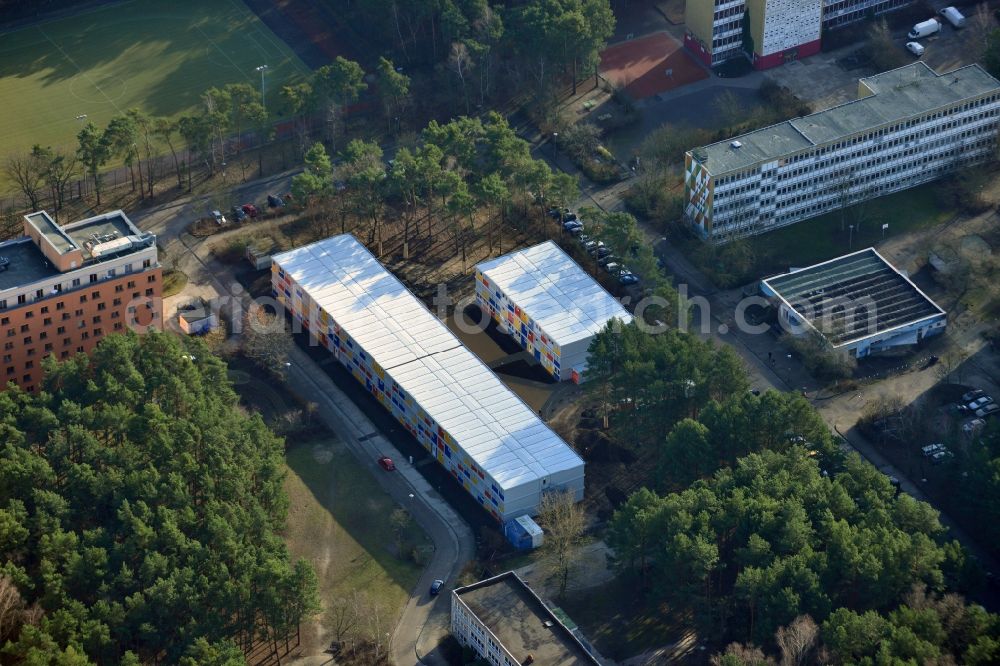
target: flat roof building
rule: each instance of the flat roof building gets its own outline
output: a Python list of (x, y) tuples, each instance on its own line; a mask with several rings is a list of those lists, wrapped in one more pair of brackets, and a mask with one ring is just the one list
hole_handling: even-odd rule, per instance
[(571, 379), (582, 381), (587, 365), (588, 349), (595, 334), (604, 329), (613, 318), (626, 324), (632, 321), (632, 317), (626, 309), (553, 241), (546, 242), (481, 263), (476, 268), (476, 296), (478, 305), (540, 363), (556, 380)]
[(509, 572), (452, 591), (451, 622), (452, 633), (460, 643), (473, 649), (484, 659), (499, 666), (519, 666), (523, 664), (559, 666), (599, 665), (600, 661), (591, 652), (578, 635), (571, 631), (553, 611), (513, 572)]
[(759, 233), (939, 178), (959, 167), (979, 163), (995, 150), (1000, 104), (1000, 83), (978, 65), (969, 65), (941, 75), (919, 62), (859, 80), (858, 100), (686, 152), (685, 163), (685, 216), (703, 238), (722, 242)]
[(23, 219), (23, 237), (0, 243), (0, 334), (5, 342), (0, 366), (0, 391), (10, 380), (29, 391), (35, 390), (42, 376), (41, 359), (49, 354), (64, 359), (75, 353), (88, 353), (105, 335), (129, 328), (140, 331), (149, 326), (162, 329), (161, 270), (158, 261), (155, 236), (139, 230), (122, 211), (118, 210), (60, 226), (44, 211), (28, 214)]
[(340, 235), (274, 256), (272, 266), (272, 291), (280, 303), (309, 330), (311, 337), (329, 350), (378, 401), (444, 466), (464, 489), (501, 523), (522, 515), (535, 515), (543, 491), (569, 490), (578, 502), (584, 495), (584, 461), (470, 351), (352, 235)]
[(834, 349), (841, 349), (856, 357), (862, 357), (897, 346), (915, 344), (928, 337), (942, 333), (946, 327), (947, 317), (944, 311), (872, 247), (854, 253), (762, 281), (762, 292), (779, 301), (779, 319), (781, 324), (794, 333), (813, 331), (823, 336)]

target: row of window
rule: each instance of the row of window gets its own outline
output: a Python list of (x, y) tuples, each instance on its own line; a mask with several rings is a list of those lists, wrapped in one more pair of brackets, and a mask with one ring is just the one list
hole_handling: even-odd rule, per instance
[[(44, 288), (35, 290), (33, 298), (30, 298), (31, 302), (39, 300), (63, 291), (65, 286), (62, 282), (51, 285), (48, 295)], [(118, 269), (112, 268), (100, 273), (93, 273), (89, 275), (89, 285), (105, 280), (114, 278), (118, 276)], [(29, 303), (29, 294), (19, 294), (16, 300), (18, 305)], [(82, 278), (72, 278), (69, 289), (75, 289), (82, 286)], [(129, 263), (122, 267), (121, 275), (125, 275), (133, 272), (133, 264)], [(151, 268), (152, 264), (152, 259), (144, 259), (142, 265), (143, 269)], [(7, 299), (0, 299), (0, 310), (7, 309), (9, 305)], [(155, 276), (150, 276), (149, 282), (155, 281)]]
[[(17, 298), (17, 306), (29, 303), (27, 294), (20, 294)], [(99, 299), (103, 296), (100, 291), (93, 291), (90, 296), (91, 301)], [(149, 274), (146, 280), (147, 284), (151, 284), (156, 282), (156, 274)], [(8, 303), (7, 299), (0, 299), (0, 310), (8, 309)], [(35, 297), (32, 302), (45, 297), (43, 290), (37, 290)], [(79, 303), (83, 304), (88, 302), (88, 297), (86, 293), (79, 296)], [(115, 286), (115, 293), (120, 293), (124, 292), (125, 286), (120, 284)], [(137, 283), (134, 280), (127, 281), (127, 288), (134, 289)], [(62, 310), (65, 306), (65, 301), (56, 303), (56, 310)], [(24, 315), (28, 318), (32, 318), (34, 315), (33, 311), (29, 311)], [(146, 289), (145, 296), (152, 296), (153, 290), (151, 289)], [(48, 306), (42, 306), (40, 311), (44, 313), (48, 312)], [(134, 292), (132, 297), (139, 298), (138, 292)], [(103, 309), (103, 304), (99, 303), (98, 309)], [(3, 322), (8, 320), (4, 317)]]

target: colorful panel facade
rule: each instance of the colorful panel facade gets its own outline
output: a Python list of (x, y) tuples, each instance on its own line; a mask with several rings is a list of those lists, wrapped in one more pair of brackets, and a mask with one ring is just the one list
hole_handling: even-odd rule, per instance
[(685, 213), (688, 219), (703, 236), (710, 236), (712, 227), (713, 179), (707, 169), (688, 152), (685, 157), (685, 198), (686, 204)]

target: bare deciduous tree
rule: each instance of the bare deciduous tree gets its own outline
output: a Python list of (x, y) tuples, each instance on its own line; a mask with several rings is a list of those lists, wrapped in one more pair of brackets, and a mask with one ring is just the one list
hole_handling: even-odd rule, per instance
[(779, 627), (775, 635), (775, 640), (781, 652), (781, 666), (801, 666), (809, 662), (809, 658), (816, 645), (819, 631), (818, 627), (809, 615), (802, 615), (797, 617), (786, 627)]
[(546, 535), (542, 546), (543, 564), (550, 574), (559, 578), (559, 596), (565, 594), (575, 555), (575, 550), (581, 539), (585, 528), (585, 518), (582, 508), (575, 502), (571, 492), (550, 492), (543, 495), (539, 508), (539, 517), (546, 529)]
[(5, 167), (5, 172), (8, 178), (16, 184), (18, 188), (24, 195), (32, 211), (39, 210), (41, 197), (45, 183), (45, 163), (32, 153), (26, 152), (12, 155), (8, 158)]
[(713, 666), (774, 666), (774, 660), (766, 656), (759, 647), (752, 645), (746, 645), (734, 642), (728, 645), (725, 652), (716, 654), (711, 657), (710, 662)]
[(293, 344), (291, 336), (287, 330), (283, 318), (269, 314), (260, 306), (255, 304), (248, 309), (244, 318), (242, 334), (243, 338), (242, 347), (243, 353), (251, 360), (260, 366), (280, 376), (284, 373), (289, 353)]

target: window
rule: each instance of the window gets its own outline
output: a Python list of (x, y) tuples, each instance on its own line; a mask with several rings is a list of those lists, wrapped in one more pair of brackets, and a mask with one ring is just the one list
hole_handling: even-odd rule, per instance
[(6, 325), (10, 323), (10, 321), (9, 317), (5, 317), (1, 319), (0, 320), (0, 325)]
[(7, 303), (6, 299), (2, 299), (1, 301), (0, 299), (0, 309), (6, 309), (7, 307)]
[(62, 321), (66, 321), (70, 319), (71, 317), (72, 316), (68, 313), (63, 313), (63, 314), (61, 318)]
[(132, 272), (133, 268), (133, 264), (129, 263), (124, 266), (124, 271), (126, 274)]
[(149, 275), (147, 278), (147, 283), (154, 283), (156, 280), (156, 276), (155, 274), (153, 275)]
[(65, 350), (62, 350), (60, 354), (60, 358), (64, 359), (68, 358), (69, 354), (69, 352)]
[(9, 375), (13, 375), (15, 371), (15, 368), (11, 366), (6, 369), (6, 374)]
[(99, 302), (97, 309), (98, 311), (102, 311), (106, 309), (106, 304), (102, 302), (100, 304)]
[(47, 333), (46, 331), (42, 331), (39, 335), (39, 339), (42, 340), (48, 339), (47, 338)]
[(82, 317), (83, 315), (83, 311), (82, 309), (78, 309), (74, 311), (74, 316), (78, 317)]
[(23, 338), (23, 345), (27, 345), (32, 343), (32, 338), (31, 336), (27, 336)]
[(23, 333), (26, 332), (29, 330), (29, 326), (26, 324), (22, 325), (21, 326), (19, 331)]
[(26, 295), (22, 294), (17, 297), (18, 304), (22, 304), (26, 303)]
[(46, 317), (43, 321), (43, 325), (45, 326), (49, 326), (52, 324), (52, 320), (50, 317)]
[(25, 314), (25, 318), (28, 319), (33, 318), (34, 316), (34, 312), (29, 310)]
[(57, 334), (64, 334), (65, 332), (65, 326), (61, 326), (57, 328)]
[[(25, 369), (31, 369), (34, 367), (33, 362), (34, 361), (27, 361), (25, 364)], [(32, 352), (34, 351), (33, 349)]]
[(52, 343), (46, 343), (44, 347), (44, 351), (46, 352), (50, 352), (54, 349)]
[(84, 295), (81, 295), (79, 301), (81, 304), (87, 302), (87, 297), (84, 293)]
[(151, 260), (149, 259), (144, 259), (143, 262), (143, 268), (149, 268), (151, 265)]
[(74, 278), (72, 281), (72, 286), (75, 287), (79, 287), (80, 285), (80, 278)]
[(61, 302), (60, 302), (56, 304), (56, 310), (59, 311), (64, 309), (65, 307), (65, 303)]
[(95, 283), (98, 281), (98, 277), (96, 273), (94, 274), (90, 274), (89, 279), (90, 283)]
[(4, 346), (4, 350), (12, 350), (14, 345), (13, 344), (12, 342), (6, 342)]
[(84, 347), (82, 346), (78, 346), (76, 349), (77, 353), (83, 353), (84, 351)]
[(135, 281), (128, 281), (127, 283), (127, 287), (131, 289), (131, 288), (135, 288), (136, 284)]
[(92, 323), (100, 323), (101, 321), (101, 317), (99, 316), (94, 316), (92, 319)]
[(47, 306), (42, 306), (40, 310), (42, 314), (47, 314), (49, 311), (49, 307)]
[(97, 337), (101, 337), (103, 334), (102, 328), (98, 328), (94, 330), (94, 336)]
[(89, 339), (89, 332), (85, 331), (84, 331), (81, 336), (82, 341), (83, 340), (85, 340)]
[(113, 301), (113, 306), (120, 306), (121, 304), (121, 299), (119, 298), (115, 298)]
[(35, 300), (40, 299), (44, 297), (44, 290), (42, 289), (38, 289), (35, 293)]
[(91, 297), (94, 301), (100, 299), (101, 295), (99, 291), (96, 291), (92, 292)]
[(26, 374), (24, 375), (23, 376), (22, 380), (25, 384), (30, 383), (31, 379), (31, 375), (30, 374)]
[(152, 296), (154, 292), (155, 291), (151, 288), (147, 288), (145, 291), (145, 295), (148, 296)]
[(69, 346), (71, 343), (71, 338), (64, 338), (62, 342), (63, 346)]
[(116, 322), (114, 325), (114, 330), (122, 330), (122, 323), (120, 322)]
[(115, 293), (119, 293), (123, 292), (124, 288), (123, 285), (119, 284), (115, 286)]

